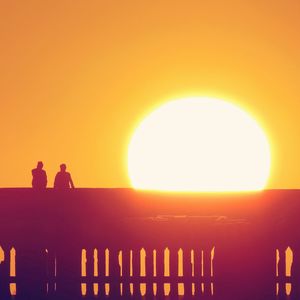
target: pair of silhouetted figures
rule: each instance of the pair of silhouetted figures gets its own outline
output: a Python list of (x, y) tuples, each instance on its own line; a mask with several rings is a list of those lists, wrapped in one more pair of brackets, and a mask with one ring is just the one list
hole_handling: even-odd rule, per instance
[[(57, 189), (64, 189), (75, 188), (70, 174), (69, 172), (66, 172), (66, 164), (61, 164), (60, 167), (60, 171), (56, 174), (54, 184), (54, 188)], [(47, 186), (47, 176), (46, 172), (43, 168), (43, 162), (39, 161), (36, 168), (32, 170), (32, 187), (36, 189), (45, 189)]]

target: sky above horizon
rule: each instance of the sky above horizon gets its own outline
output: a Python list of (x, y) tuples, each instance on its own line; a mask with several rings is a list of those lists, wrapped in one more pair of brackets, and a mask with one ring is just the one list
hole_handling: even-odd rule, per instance
[(227, 100), (237, 104), (251, 114), (263, 128), (271, 144), (272, 158), (271, 176), (267, 188), (300, 188), (300, 144), (299, 140), (300, 134), (300, 38), (300, 2), (296, 0), (290, 1), (201, 1), (197, 0), (131, 1), (100, 0), (78, 1), (11, 1), (5, 0), (0, 2), (0, 91), (1, 107), (0, 128), (1, 134), (0, 187), (22, 187), (31, 185), (31, 169), (35, 167), (38, 160), (42, 160), (48, 175), (48, 187), (53, 185), (54, 177), (61, 163), (66, 163), (77, 187), (130, 187), (127, 171), (127, 147), (132, 133), (142, 119), (156, 107), (168, 100), (191, 96), (211, 96)]

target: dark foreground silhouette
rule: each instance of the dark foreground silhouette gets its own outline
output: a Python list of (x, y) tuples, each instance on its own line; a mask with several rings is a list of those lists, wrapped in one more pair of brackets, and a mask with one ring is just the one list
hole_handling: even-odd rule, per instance
[[(0, 265), (0, 299), (10, 299), (16, 288), (16, 299), (197, 299), (247, 300), (262, 299), (300, 299), (300, 232), (299, 227), (300, 191), (270, 191), (248, 194), (210, 194), (188, 195), (143, 193), (125, 189), (84, 189), (68, 190), (0, 189), (0, 250), (4, 252), (4, 260)], [(286, 258), (290, 251), (293, 255), (292, 266)], [(291, 295), (286, 297), (286, 289), (291, 291)], [(178, 297), (178, 289), (185, 295)]]

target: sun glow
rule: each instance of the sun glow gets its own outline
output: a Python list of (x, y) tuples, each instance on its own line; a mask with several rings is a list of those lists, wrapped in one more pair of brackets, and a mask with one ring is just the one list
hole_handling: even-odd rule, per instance
[(270, 172), (270, 148), (265, 134), (253, 118), (237, 106), (225, 101), (211, 98), (195, 97), (171, 101), (163, 105), (146, 117), (138, 127), (131, 138), (128, 150), (128, 171), (133, 187), (138, 189), (172, 191), (248, 191), (264, 189)]

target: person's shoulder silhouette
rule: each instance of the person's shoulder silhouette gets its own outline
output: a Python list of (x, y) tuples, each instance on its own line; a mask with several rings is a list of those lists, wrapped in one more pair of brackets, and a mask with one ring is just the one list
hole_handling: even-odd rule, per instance
[(56, 174), (54, 184), (54, 188), (57, 189), (64, 189), (75, 188), (72, 180), (71, 175), (69, 172), (66, 172), (66, 164), (61, 164), (60, 167), (60, 171)]
[(39, 161), (36, 168), (32, 169), (32, 187), (35, 189), (45, 189), (47, 185), (47, 175), (45, 170), (43, 170), (43, 162), (41, 161)]

